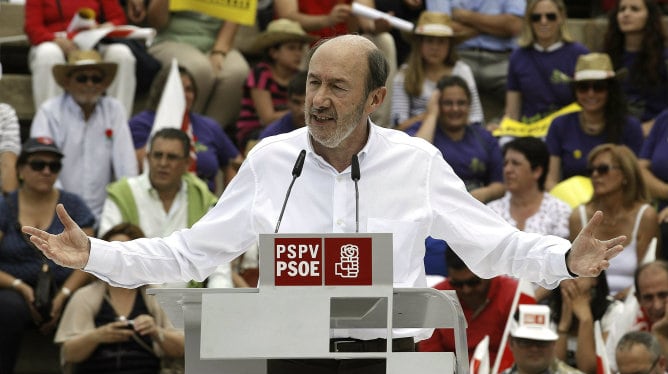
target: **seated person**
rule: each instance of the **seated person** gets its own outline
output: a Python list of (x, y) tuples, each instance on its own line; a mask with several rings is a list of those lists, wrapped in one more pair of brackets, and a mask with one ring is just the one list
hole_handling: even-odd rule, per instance
[[(490, 363), (493, 363), (496, 358), (501, 342), (506, 322), (509, 316), (518, 284), (518, 280), (505, 276), (500, 276), (489, 279), (482, 279), (475, 275), (455, 253), (449, 247), (446, 251), (446, 263), (449, 278), (433, 287), (440, 290), (455, 290), (465, 316), (468, 326), (466, 330), (469, 356), (471, 358), (476, 347), (487, 334), (490, 338), (489, 347)], [(436, 328), (431, 338), (419, 342), (418, 347), (419, 351), (438, 351), (455, 352), (455, 343), (452, 329), (440, 329)]]
[(251, 49), (262, 56), (264, 60), (254, 65), (245, 82), (241, 109), (237, 123), (236, 141), (240, 149), (245, 149), (246, 143), (250, 140), (257, 139), (259, 132), (272, 122), (279, 119), (288, 112), (287, 103), (287, 86), (289, 82), (299, 71), (304, 52), (305, 45), (309, 42), (313, 41), (314, 37), (307, 35), (297, 22), (286, 19), (273, 20), (268, 26), (267, 30), (256, 37)]
[[(236, 170), (243, 160), (243, 158), (234, 144), (214, 119), (197, 114), (192, 111), (194, 102), (198, 96), (198, 88), (192, 75), (185, 67), (178, 66), (179, 73), (184, 91), (187, 116), (181, 127), (189, 136), (191, 144), (194, 148), (196, 158), (194, 168), (191, 164), (189, 170), (195, 172), (199, 178), (205, 181), (212, 192), (222, 191), (236, 174)], [(146, 110), (139, 113), (130, 119), (129, 123), (139, 168), (142, 169), (146, 158), (146, 146), (151, 135), (161, 97), (171, 69), (167, 67), (162, 70), (153, 82)], [(223, 186), (216, 186), (216, 176), (221, 171), (223, 175)]]
[[(185, 349), (185, 337), (183, 332), (174, 328), (154, 297), (147, 297), (146, 292), (147, 286), (130, 289), (112, 286), (99, 279), (75, 292), (65, 309), (55, 337), (55, 342), (61, 345), (61, 361), (66, 368), (74, 367), (76, 373), (160, 373), (162, 357), (183, 358)], [(132, 224), (124, 223), (110, 229), (103, 237), (105, 240), (126, 241), (143, 237), (142, 230)]]
[[(45, 333), (51, 333), (57, 324), (64, 306), (70, 294), (90, 279), (86, 273), (60, 266), (42, 256), (20, 231), (22, 225), (37, 225), (52, 233), (63, 231), (63, 226), (60, 220), (56, 218), (55, 208), (58, 203), (64, 204), (72, 213), (72, 217), (83, 229), (86, 234), (92, 235), (95, 218), (82, 199), (73, 194), (54, 187), (61, 165), (62, 153), (50, 138), (32, 138), (24, 143), (16, 165), (17, 175), (21, 182), (19, 189), (0, 199), (0, 373), (13, 373), (20, 346), (18, 343), (26, 330), (38, 327)], [(50, 305), (43, 305), (40, 309), (34, 304), (38, 275), (47, 266), (56, 288), (51, 297)]]
[(515, 361), (512, 367), (502, 372), (502, 374), (540, 374), (551, 373), (574, 374), (584, 374), (583, 372), (572, 367), (557, 358), (555, 354), (555, 342), (559, 336), (549, 328), (550, 318), (550, 307), (543, 305), (519, 305), (519, 323), (510, 333), (509, 345)]
[(640, 331), (626, 333), (619, 342), (616, 349), (616, 360), (619, 374), (645, 373), (650, 374), (657, 374), (666, 373), (668, 367), (668, 363), (665, 355), (662, 350), (660, 341), (655, 336), (648, 332)]
[(57, 83), (64, 89), (65, 93), (46, 101), (38, 110), (31, 124), (30, 137), (48, 137), (53, 139), (64, 155), (62, 171), (59, 176), (59, 181), (64, 189), (80, 196), (98, 218), (101, 213), (103, 204), (106, 197), (105, 186), (117, 178), (137, 175), (137, 164), (133, 152), (132, 140), (125, 113), (120, 102), (112, 97), (104, 95), (104, 91), (112, 82), (116, 74), (116, 64), (104, 62), (96, 51), (76, 51), (70, 54), (68, 63), (55, 65), (53, 71)]
[(287, 88), (288, 97), (287, 106), (289, 111), (284, 116), (270, 124), (259, 134), (259, 139), (292, 131), (305, 125), (304, 107), (305, 99), (306, 72), (298, 72), (291, 80)]

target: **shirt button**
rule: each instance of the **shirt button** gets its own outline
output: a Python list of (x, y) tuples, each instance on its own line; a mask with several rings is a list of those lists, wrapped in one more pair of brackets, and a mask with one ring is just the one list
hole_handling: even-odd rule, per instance
[(338, 219), (336, 222), (337, 225), (339, 226), (343, 226), (344, 222), (342, 219)]

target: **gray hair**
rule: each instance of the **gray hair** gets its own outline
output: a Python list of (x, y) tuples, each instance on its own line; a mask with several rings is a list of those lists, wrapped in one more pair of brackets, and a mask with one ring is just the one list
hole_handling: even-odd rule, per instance
[(652, 354), (652, 361), (656, 360), (662, 353), (662, 349), (660, 344), (656, 337), (647, 331), (633, 331), (625, 334), (619, 341), (616, 348), (617, 352), (627, 351), (632, 349), (636, 345), (642, 345)]

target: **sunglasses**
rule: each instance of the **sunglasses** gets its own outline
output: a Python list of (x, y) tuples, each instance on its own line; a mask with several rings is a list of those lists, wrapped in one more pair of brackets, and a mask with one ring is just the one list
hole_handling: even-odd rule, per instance
[(551, 12), (547, 13), (534, 13), (530, 15), (530, 20), (535, 23), (540, 22), (544, 16), (549, 22), (554, 22), (556, 21), (558, 16), (557, 13)]
[(590, 177), (591, 176), (596, 172), (600, 175), (606, 175), (612, 169), (618, 169), (618, 167), (606, 164), (601, 164), (603, 165), (592, 166), (587, 168), (587, 173)]
[(581, 93), (585, 93), (591, 90), (598, 93), (606, 91), (608, 89), (608, 85), (607, 81), (603, 80), (595, 80), (593, 81), (581, 81), (575, 83), (575, 90)]
[(102, 75), (96, 74), (90, 74), (92, 75), (84, 74), (78, 74), (74, 76), (75, 81), (81, 84), (84, 84), (90, 81), (94, 84), (98, 84), (102, 83), (104, 79)]
[(32, 170), (39, 172), (43, 171), (47, 165), (52, 173), (57, 173), (61, 170), (62, 166), (62, 162), (58, 160), (56, 161), (52, 161), (48, 162), (43, 160), (33, 160), (28, 162), (28, 164)]
[(471, 287), (475, 287), (481, 284), (482, 280), (481, 278), (473, 278), (466, 280), (459, 281), (455, 280), (450, 280), (450, 284), (453, 288), (457, 289), (461, 289), (465, 286)]

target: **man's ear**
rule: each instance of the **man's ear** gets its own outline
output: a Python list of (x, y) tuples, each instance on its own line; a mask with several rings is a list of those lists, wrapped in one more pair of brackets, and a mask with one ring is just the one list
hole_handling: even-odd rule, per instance
[(375, 112), (384, 101), (387, 94), (387, 88), (383, 86), (372, 91), (369, 96), (368, 101), (368, 110), (369, 114)]

